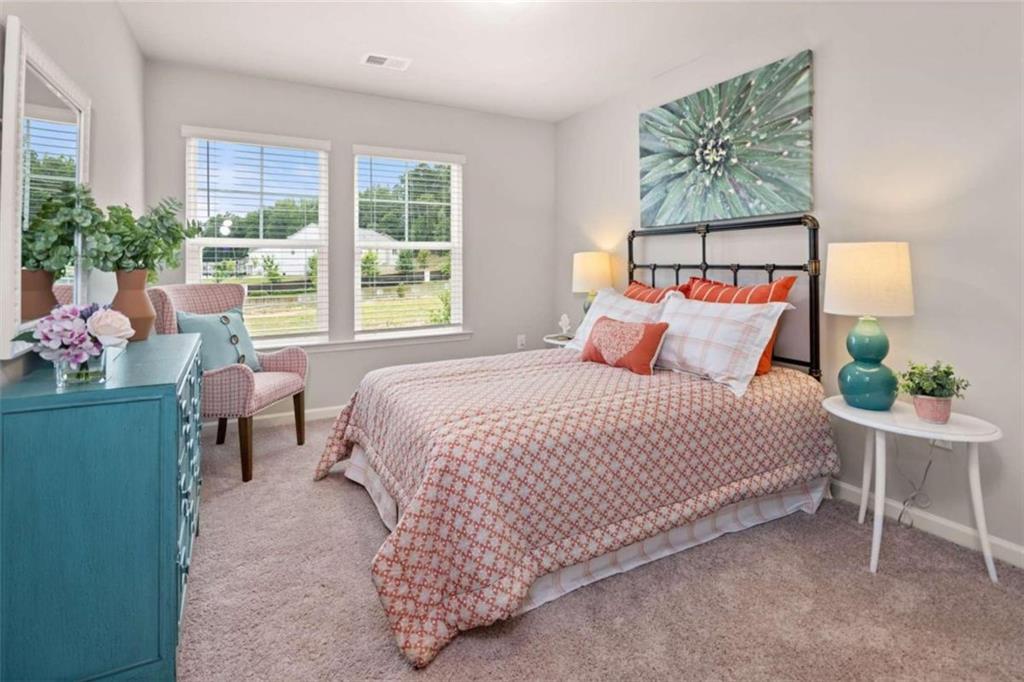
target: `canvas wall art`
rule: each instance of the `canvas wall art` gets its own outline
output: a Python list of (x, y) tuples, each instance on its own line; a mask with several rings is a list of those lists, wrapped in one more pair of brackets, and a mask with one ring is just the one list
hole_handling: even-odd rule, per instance
[(812, 52), (807, 50), (645, 112), (640, 117), (641, 227), (647, 227), (809, 211), (812, 205)]

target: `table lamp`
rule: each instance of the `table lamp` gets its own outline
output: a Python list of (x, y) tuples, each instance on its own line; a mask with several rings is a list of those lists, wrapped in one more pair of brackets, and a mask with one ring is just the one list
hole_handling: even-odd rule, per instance
[(607, 252), (595, 251), (573, 253), (573, 285), (572, 292), (577, 293), (588, 293), (583, 307), (586, 314), (596, 295), (597, 290), (612, 286), (610, 256)]
[(889, 350), (889, 340), (876, 318), (914, 315), (914, 309), (909, 244), (905, 242), (864, 242), (860, 243), (833, 243), (828, 246), (826, 269), (824, 311), (830, 314), (860, 317), (847, 336), (846, 346), (853, 360), (840, 369), (838, 380), (840, 391), (848, 404), (857, 408), (881, 411), (890, 409), (896, 399), (897, 379), (893, 371), (882, 363)]

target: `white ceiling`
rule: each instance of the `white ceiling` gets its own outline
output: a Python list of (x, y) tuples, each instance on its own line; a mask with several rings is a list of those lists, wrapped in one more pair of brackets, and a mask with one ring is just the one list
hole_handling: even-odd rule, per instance
[[(276, 2), (272, 3), (206, 2), (121, 2), (120, 6), (144, 54), (151, 59), (188, 63), (253, 75), (551, 121), (560, 120), (623, 91), (630, 86), (693, 59), (735, 30), (746, 14), (740, 4), (528, 2), (461, 3)], [(370, 53), (410, 58), (413, 63), (406, 73), (361, 65), (361, 57)]]

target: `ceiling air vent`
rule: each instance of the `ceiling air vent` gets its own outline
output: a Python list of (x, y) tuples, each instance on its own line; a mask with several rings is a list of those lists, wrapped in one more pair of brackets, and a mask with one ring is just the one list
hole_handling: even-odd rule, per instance
[(362, 63), (369, 66), (386, 68), (401, 71), (405, 71), (411, 65), (411, 60), (404, 58), (374, 54), (370, 53), (363, 56)]

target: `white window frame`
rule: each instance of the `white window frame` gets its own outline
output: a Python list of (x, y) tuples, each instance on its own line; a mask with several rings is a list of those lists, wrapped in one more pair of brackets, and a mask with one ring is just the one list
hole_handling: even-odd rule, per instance
[[(466, 161), (465, 155), (427, 151), (422, 151), (364, 145), (353, 145), (353, 222), (352, 235), (354, 247), (353, 252), (353, 321), (354, 339), (359, 340), (436, 334), (440, 331), (460, 332), (463, 328), (463, 196), (464, 192), (463, 171)], [(450, 164), (452, 185), (458, 187), (458, 198), (452, 194), (449, 241), (394, 241), (380, 242), (362, 241), (358, 240), (359, 216), (359, 159), (363, 156), (409, 161)], [(451, 265), (451, 276), (449, 280), (451, 308), (449, 324), (373, 330), (360, 330), (361, 253), (362, 249), (435, 250), (449, 250)]]
[(187, 142), (192, 139), (206, 139), (234, 143), (288, 148), (320, 152), (319, 165), (321, 176), (318, 212), (323, 229), (324, 238), (315, 240), (261, 239), (221, 237), (200, 237), (187, 240), (185, 264), (186, 283), (202, 283), (202, 251), (204, 247), (241, 248), (260, 248), (275, 247), (284, 249), (307, 248), (319, 248), (317, 275), (317, 291), (325, 294), (317, 297), (317, 318), (324, 320), (324, 329), (311, 334), (308, 330), (288, 334), (266, 335), (253, 338), (260, 346), (274, 340), (292, 338), (315, 342), (324, 342), (330, 338), (329, 239), (330, 226), (329, 213), (329, 170), (331, 141), (325, 140), (183, 125), (180, 132), (186, 143), (186, 215), (189, 220), (193, 219), (191, 213), (194, 195), (197, 190), (190, 168), (195, 167), (195, 148)]

